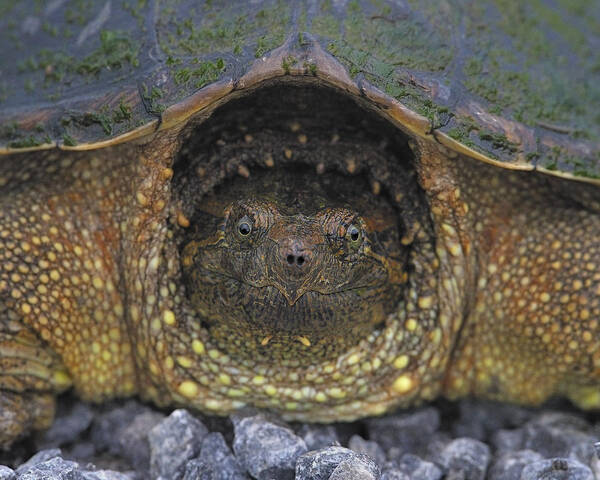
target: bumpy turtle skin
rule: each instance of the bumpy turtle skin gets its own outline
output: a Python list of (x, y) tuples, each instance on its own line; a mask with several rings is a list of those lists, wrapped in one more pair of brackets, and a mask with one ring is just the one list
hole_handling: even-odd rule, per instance
[(82, 397), (94, 401), (137, 393), (161, 405), (184, 404), (221, 415), (248, 404), (280, 410), (287, 419), (330, 421), (382, 413), (396, 405), (407, 405), (443, 394), (453, 397), (473, 393), (504, 400), (537, 403), (554, 394), (564, 394), (586, 408), (600, 406), (598, 387), (600, 374), (598, 241), (600, 229), (597, 198), (582, 196), (589, 209), (564, 196), (543, 177), (525, 173), (508, 172), (451, 155), (424, 140), (416, 144), (418, 178), (429, 200), (435, 237), (435, 248), (424, 241), (413, 260), (415, 267), (405, 300), (378, 335), (371, 335), (337, 359), (300, 369), (247, 363), (218, 351), (185, 301), (177, 251), (171, 230), (187, 224), (171, 201), (172, 159), (178, 144), (172, 133), (160, 135), (146, 147), (124, 146), (86, 153), (9, 156), (0, 166), (0, 295), (3, 314), (0, 318), (0, 409), (2, 418), (13, 418), (0, 432), (0, 443), (6, 445), (29, 428), (40, 428), (49, 424), (52, 409), (30, 407), (52, 404), (52, 395), (72, 385)]

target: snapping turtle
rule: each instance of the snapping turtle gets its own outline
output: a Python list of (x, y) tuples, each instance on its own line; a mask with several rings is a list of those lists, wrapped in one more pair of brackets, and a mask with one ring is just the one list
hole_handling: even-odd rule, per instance
[(71, 387), (89, 401), (136, 394), (162, 405), (181, 404), (222, 415), (248, 404), (274, 409), (290, 419), (329, 421), (372, 415), (444, 394), (451, 398), (468, 394), (534, 404), (560, 394), (589, 409), (600, 405), (599, 148), (596, 8), (481, 1), (476, 7), (424, 1), (413, 7), (401, 2), (193, 2), (134, 4), (97, 1), (93, 5), (19, 2), (1, 7), (0, 170), (0, 444), (6, 446), (29, 429), (46, 427), (52, 420), (55, 393)]

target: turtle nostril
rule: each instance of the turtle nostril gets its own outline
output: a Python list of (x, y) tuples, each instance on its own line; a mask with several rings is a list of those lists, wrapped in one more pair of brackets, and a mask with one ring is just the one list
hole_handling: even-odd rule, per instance
[(285, 258), (288, 265), (292, 266), (297, 265), (295, 266), (301, 267), (307, 260), (307, 259), (304, 255), (300, 255), (288, 254)]

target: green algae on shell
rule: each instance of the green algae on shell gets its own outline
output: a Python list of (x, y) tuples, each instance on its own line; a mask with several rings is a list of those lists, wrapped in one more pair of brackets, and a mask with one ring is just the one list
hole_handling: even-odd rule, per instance
[(372, 90), (387, 113), (401, 110), (413, 120), (395, 119), (407, 132), (437, 140), (450, 149), (507, 168), (544, 170), (548, 173), (593, 181), (600, 177), (600, 49), (600, 9), (595, 1), (568, 2), (489, 0), (473, 4), (457, 1), (410, 1), (404, 4), (380, 1), (318, 2), (201, 2), (179, 1), (117, 3), (103, 0), (77, 1), (66, 4), (27, 2), (0, 4), (0, 54), (4, 61), (0, 83), (0, 152), (54, 147), (89, 149), (149, 134), (159, 127), (179, 125), (191, 114), (210, 107), (228, 92), (253, 89), (264, 81), (288, 75), (334, 85), (356, 95)]

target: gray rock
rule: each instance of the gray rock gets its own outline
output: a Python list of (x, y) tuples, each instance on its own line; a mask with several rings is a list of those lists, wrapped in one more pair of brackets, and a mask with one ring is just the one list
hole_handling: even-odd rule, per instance
[(499, 451), (517, 451), (522, 449), (524, 444), (524, 433), (523, 429), (517, 429), (513, 430), (499, 430), (491, 435), (491, 444)]
[(149, 432), (165, 418), (163, 414), (151, 411), (147, 411), (137, 414), (131, 423), (121, 430), (117, 441), (121, 448), (121, 454), (135, 470), (145, 473), (149, 472), (150, 464), (150, 446), (148, 438)]
[(70, 448), (65, 448), (66, 452), (66, 456), (70, 458), (77, 458), (80, 462), (83, 460), (89, 460), (93, 462), (96, 454), (96, 447), (91, 441), (79, 440), (70, 446)]
[(494, 461), (491, 466), (488, 475), (488, 480), (519, 480), (523, 469), (529, 464), (534, 463), (543, 459), (542, 455), (531, 450), (523, 450), (519, 451), (509, 451), (501, 453)]
[(463, 478), (466, 480), (483, 480), (491, 457), (489, 447), (484, 443), (474, 439), (468, 438), (460, 438), (452, 441), (444, 448), (440, 454), (439, 461), (448, 471), (447, 473), (448, 477), (457, 478)]
[(458, 420), (452, 426), (452, 432), (454, 437), (467, 437), (474, 438), (481, 441), (487, 441), (491, 434), (501, 429), (507, 429), (519, 427), (532, 418), (533, 414), (531, 410), (518, 406), (504, 403), (467, 398), (463, 399), (458, 402), (460, 412)]
[(412, 480), (439, 480), (443, 474), (442, 470), (434, 463), (426, 461), (415, 455), (411, 454), (405, 454), (396, 462), (394, 462), (397, 470), (407, 475)]
[(199, 457), (191, 460), (187, 463), (183, 480), (245, 480), (247, 478), (242, 469), (230, 450), (221, 434), (217, 432), (213, 432), (208, 434), (203, 440)]
[(116, 408), (104, 407), (108, 410), (97, 415), (92, 424), (91, 433), (91, 439), (95, 446), (98, 452), (102, 452), (107, 451), (111, 454), (116, 455), (123, 453), (123, 446), (119, 440), (123, 433), (138, 416), (152, 410), (147, 407), (134, 400), (128, 400), (125, 404)]
[(553, 458), (539, 461), (528, 465), (523, 468), (521, 475), (520, 480), (594, 480), (594, 476), (590, 468), (578, 461), (564, 458)]
[(176, 480), (181, 478), (185, 471), (185, 465), (191, 459), (197, 456), (200, 452), (202, 440), (209, 432), (203, 424), (186, 410), (178, 409), (151, 430), (148, 435), (150, 447), (150, 475), (152, 479), (169, 480)]
[(38, 449), (47, 449), (61, 446), (76, 440), (80, 434), (86, 430), (90, 425), (94, 417), (94, 412), (90, 406), (82, 402), (77, 402), (67, 411), (58, 415), (48, 430), (47, 430), (36, 439), (36, 445)]
[(308, 450), (317, 450), (331, 446), (340, 444), (339, 438), (334, 427), (330, 425), (326, 425), (304, 424), (298, 431), (298, 435), (302, 437), (307, 446)]
[(36, 463), (20, 473), (19, 472), (18, 480), (83, 480), (82, 474), (79, 470), (79, 465), (75, 462), (65, 460), (60, 457), (55, 457), (45, 461)]
[(294, 479), (294, 468), (298, 457), (308, 450), (303, 439), (295, 435), (289, 427), (275, 423), (266, 419), (263, 414), (243, 418), (236, 416), (231, 417), (234, 427), (234, 436), (233, 449), (240, 464), (250, 475), (260, 480), (276, 478), (281, 479)]
[(368, 437), (378, 442), (381, 447), (387, 452), (392, 448), (398, 449), (398, 453), (421, 453), (426, 449), (430, 438), (440, 426), (440, 415), (438, 410), (432, 407), (427, 407), (412, 412), (393, 415), (385, 417), (366, 419), (366, 424), (368, 432)]
[(356, 456), (352, 456), (339, 463), (330, 476), (328, 480), (379, 480), (381, 477), (381, 473), (379, 468), (371, 458), (365, 455), (358, 455)]
[(135, 480), (136, 478), (135, 474), (129, 474), (115, 471), (111, 470), (99, 470), (95, 471), (82, 471), (81, 474), (83, 480)]
[(338, 465), (347, 460), (354, 458), (359, 462), (368, 464), (369, 462), (375, 465), (373, 461), (368, 457), (364, 455), (356, 453), (349, 449), (338, 446), (332, 446), (316, 451), (311, 451), (299, 457), (296, 464), (295, 475), (295, 480), (328, 480)]
[(386, 470), (382, 473), (381, 480), (411, 480), (411, 478), (405, 473), (399, 470), (394, 468), (391, 468)]
[(2, 465), (0, 465), (0, 480), (15, 480), (16, 478), (16, 473), (10, 468), (6, 466)]
[(576, 415), (557, 412), (545, 412), (523, 426), (523, 439), (522, 448), (537, 451), (547, 458), (554, 458), (563, 457), (576, 459), (584, 463), (589, 464), (595, 456), (595, 450), (593, 445), (596, 440), (593, 436), (587, 433), (590, 428), (586, 421)]
[(373, 441), (367, 441), (358, 435), (354, 435), (349, 439), (348, 447), (355, 452), (366, 455), (373, 459), (378, 466), (381, 467), (386, 463), (386, 454), (378, 443)]
[(60, 457), (62, 456), (62, 451), (56, 447), (52, 449), (42, 450), (38, 452), (34, 455), (28, 460), (24, 463), (19, 466), (16, 470), (17, 475), (20, 475), (32, 467), (40, 463), (42, 463), (53, 458)]

